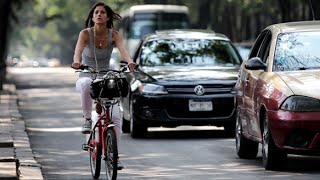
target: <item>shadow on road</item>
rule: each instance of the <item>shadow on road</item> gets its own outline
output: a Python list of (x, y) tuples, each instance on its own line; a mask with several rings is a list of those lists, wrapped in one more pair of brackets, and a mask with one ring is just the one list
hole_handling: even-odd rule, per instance
[[(292, 155), (288, 155), (288, 158), (286, 164), (280, 169), (272, 172), (285, 173), (295, 173), (299, 174), (308, 173), (320, 175), (320, 166), (318, 166), (320, 163), (320, 157), (314, 156), (308, 156)], [(257, 158), (253, 159), (238, 159), (239, 163), (238, 167), (251, 167), (255, 166), (258, 167), (260, 166), (263, 170), (262, 159), (261, 154), (259, 154)], [(264, 171), (267, 172), (271, 172), (269, 171)]]
[(318, 174), (320, 174), (320, 165), (319, 167), (320, 161), (320, 157), (314, 156), (304, 156), (294, 155), (290, 155), (289, 157), (288, 155), (288, 160), (286, 164), (286, 166), (283, 171), (290, 172), (302, 173), (303, 172), (312, 172)]

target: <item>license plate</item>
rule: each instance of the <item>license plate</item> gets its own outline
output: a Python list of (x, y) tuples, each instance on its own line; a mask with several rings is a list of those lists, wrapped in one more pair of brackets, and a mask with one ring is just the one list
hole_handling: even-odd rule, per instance
[(212, 102), (210, 101), (201, 101), (189, 100), (189, 111), (212, 111), (213, 109)]

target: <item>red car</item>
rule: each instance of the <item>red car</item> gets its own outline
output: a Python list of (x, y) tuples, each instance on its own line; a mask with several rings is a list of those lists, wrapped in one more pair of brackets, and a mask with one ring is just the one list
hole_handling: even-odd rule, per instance
[(235, 87), (236, 125), (236, 145), (237, 153), (240, 158), (255, 158), (257, 155), (259, 142), (262, 144), (262, 150), (263, 164), (266, 169), (278, 169), (282, 167), (287, 158), (287, 154), (320, 155), (320, 48), (320, 21), (306, 21), (302, 22), (296, 22), (277, 24), (272, 25), (263, 30), (257, 38), (249, 56), (249, 60), (243, 62), (240, 69), (238, 80)]

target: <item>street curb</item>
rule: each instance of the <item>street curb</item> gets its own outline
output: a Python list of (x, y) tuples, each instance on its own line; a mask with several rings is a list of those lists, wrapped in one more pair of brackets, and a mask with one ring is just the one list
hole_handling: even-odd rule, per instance
[(12, 128), (10, 132), (12, 136), (13, 140), (14, 154), (16, 164), (18, 179), (23, 180), (44, 180), (41, 172), (41, 165), (36, 162), (35, 157), (31, 148), (28, 135), (26, 131), (25, 122), (19, 110), (18, 105), (18, 96), (16, 92), (16, 86), (13, 84), (3, 84), (3, 90), (7, 92), (10, 96), (9, 101), (9, 114), (11, 120)]

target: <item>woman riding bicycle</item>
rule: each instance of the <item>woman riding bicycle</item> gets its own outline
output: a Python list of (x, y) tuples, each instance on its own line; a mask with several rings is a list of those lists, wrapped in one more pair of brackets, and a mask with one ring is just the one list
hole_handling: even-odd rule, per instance
[[(114, 46), (117, 47), (122, 57), (128, 64), (130, 71), (133, 71), (136, 65), (135, 64), (124, 47), (122, 36), (117, 31), (113, 29), (113, 20), (120, 20), (121, 16), (113, 11), (109, 6), (102, 2), (97, 2), (91, 9), (85, 22), (84, 29), (80, 31), (73, 58), (72, 68), (79, 69), (82, 63), (98, 71), (108, 69), (112, 51)], [(76, 87), (77, 91), (80, 91), (81, 103), (85, 122), (81, 131), (84, 134), (90, 134), (92, 123), (91, 116), (93, 101), (90, 95), (90, 85), (92, 81), (91, 74), (87, 73), (81, 72), (76, 82)], [(119, 142), (121, 133), (121, 124), (122, 120), (120, 114), (119, 106), (115, 105), (112, 109), (112, 120), (116, 127), (117, 140), (119, 146)], [(121, 169), (122, 165), (120, 162), (118, 165)]]

